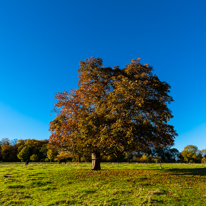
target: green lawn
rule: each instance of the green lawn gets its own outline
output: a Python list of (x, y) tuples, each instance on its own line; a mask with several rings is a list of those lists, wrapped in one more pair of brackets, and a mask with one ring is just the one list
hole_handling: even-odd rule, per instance
[(131, 164), (123, 163), (119, 164), (115, 163), (101, 163), (102, 171), (91, 171), (91, 163), (69, 163), (60, 165), (57, 163), (31, 163), (27, 166), (24, 166), (24, 163), (0, 163), (0, 205), (39, 205), (105, 205), (176, 205), (174, 206), (183, 205), (206, 205), (206, 165), (202, 164), (162, 164), (163, 169), (157, 164)]

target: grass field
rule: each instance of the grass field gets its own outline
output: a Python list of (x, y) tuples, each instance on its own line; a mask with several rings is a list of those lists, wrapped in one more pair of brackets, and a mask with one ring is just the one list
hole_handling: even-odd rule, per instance
[(27, 167), (22, 163), (0, 163), (0, 205), (36, 205), (40, 206), (57, 205), (136, 205), (179, 205), (183, 206), (190, 205), (206, 205), (206, 165), (200, 164), (162, 164), (163, 169), (160, 169), (159, 164), (153, 164), (101, 163), (102, 171), (91, 171), (91, 163), (69, 163), (60, 165), (57, 163), (30, 163)]

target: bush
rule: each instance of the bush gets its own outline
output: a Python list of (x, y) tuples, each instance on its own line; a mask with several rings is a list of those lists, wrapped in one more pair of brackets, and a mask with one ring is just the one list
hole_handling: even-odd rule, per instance
[(149, 156), (148, 155), (144, 153), (140, 159), (140, 161), (144, 163), (148, 163), (149, 159)]
[(49, 158), (44, 158), (46, 159), (43, 161), (48, 162), (50, 161)]
[(140, 158), (136, 156), (133, 156), (132, 160), (130, 161), (133, 162), (140, 162)]

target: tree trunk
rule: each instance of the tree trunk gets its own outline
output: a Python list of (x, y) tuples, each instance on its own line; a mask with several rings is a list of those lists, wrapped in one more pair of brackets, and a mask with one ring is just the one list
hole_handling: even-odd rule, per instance
[(92, 155), (92, 170), (101, 170), (100, 163), (100, 152), (93, 152)]
[(131, 155), (131, 153), (129, 151), (127, 154), (127, 162), (130, 163)]
[(78, 156), (78, 161), (80, 164), (81, 160), (81, 156)]

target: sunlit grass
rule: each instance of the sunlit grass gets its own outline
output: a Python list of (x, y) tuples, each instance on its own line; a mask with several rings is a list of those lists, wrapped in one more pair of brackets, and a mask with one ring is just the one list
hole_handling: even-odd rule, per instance
[(151, 164), (101, 163), (102, 171), (91, 171), (91, 163), (69, 163), (60, 165), (56, 163), (30, 163), (27, 167), (22, 163), (0, 163), (0, 205), (90, 205), (206, 205), (206, 165), (198, 164), (162, 164), (162, 170), (159, 164)]

